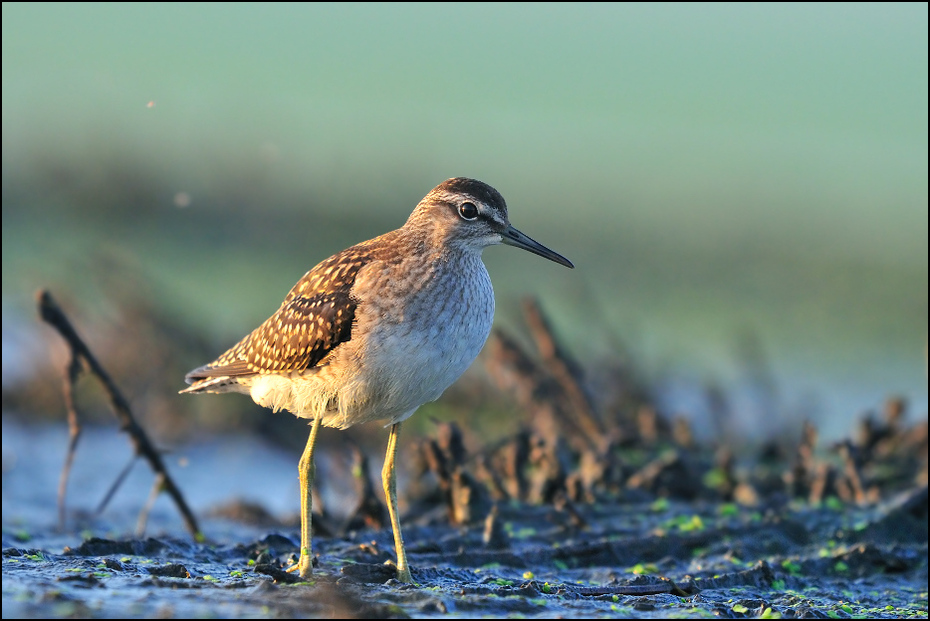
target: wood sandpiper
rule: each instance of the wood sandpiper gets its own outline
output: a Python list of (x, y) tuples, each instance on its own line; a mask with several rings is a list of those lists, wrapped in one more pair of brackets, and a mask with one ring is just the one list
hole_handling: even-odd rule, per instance
[(301, 541), (299, 561), (289, 571), (297, 570), (302, 578), (312, 575), (311, 538), (311, 493), (314, 477), (313, 448), (320, 425), (342, 429), (368, 421), (385, 420), (391, 425), (382, 479), (395, 541), (397, 580), (412, 583), (398, 517), (395, 471), (396, 445), (401, 424), (422, 404), (436, 400), (471, 364), (485, 344), (491, 328), (495, 305), (491, 281), (481, 257), (483, 248), (501, 243), (521, 248), (570, 268), (573, 263), (510, 226), (504, 197), (488, 184), (468, 178), (450, 178), (428, 193), (401, 228), (349, 248), (320, 263), (304, 275), (289, 292), (278, 310), (254, 331), (214, 361), (187, 374), (188, 387), (181, 393), (248, 393), (256, 403), (275, 411), (283, 409), (312, 420), (310, 435), (299, 463), (301, 506)]

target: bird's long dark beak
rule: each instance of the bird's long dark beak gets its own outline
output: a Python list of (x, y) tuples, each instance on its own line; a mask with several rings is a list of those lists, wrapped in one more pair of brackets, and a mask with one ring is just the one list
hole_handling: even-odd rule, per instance
[(532, 239), (510, 225), (506, 230), (501, 233), (502, 237), (501, 243), (523, 249), (570, 268), (575, 268), (571, 261), (546, 247)]

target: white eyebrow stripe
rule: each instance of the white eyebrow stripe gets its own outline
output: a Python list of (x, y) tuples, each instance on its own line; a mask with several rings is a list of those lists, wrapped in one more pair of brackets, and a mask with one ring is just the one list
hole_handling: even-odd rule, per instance
[(492, 221), (500, 225), (505, 226), (507, 223), (500, 212), (500, 211), (478, 201), (473, 201), (477, 205), (479, 205), (479, 213), (487, 219)]

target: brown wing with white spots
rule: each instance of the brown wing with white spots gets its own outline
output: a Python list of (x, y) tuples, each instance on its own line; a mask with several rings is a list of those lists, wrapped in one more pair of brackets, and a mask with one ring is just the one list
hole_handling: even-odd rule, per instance
[(359, 270), (372, 259), (370, 250), (363, 244), (348, 249), (322, 262), (301, 278), (288, 294), (278, 311), (245, 338), (213, 362), (188, 373), (185, 380), (194, 384), (188, 391), (214, 384), (214, 379), (272, 373), (282, 373), (307, 369), (315, 366), (340, 344), (350, 339), (357, 301), (349, 294)]

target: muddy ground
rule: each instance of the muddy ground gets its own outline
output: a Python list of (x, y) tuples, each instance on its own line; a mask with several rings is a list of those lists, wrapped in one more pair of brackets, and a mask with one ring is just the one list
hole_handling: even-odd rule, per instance
[[(233, 467), (213, 477), (178, 476), (194, 494), (192, 505), (202, 516), (206, 541), (198, 543), (186, 534), (170, 503), (161, 500), (149, 517), (148, 536), (133, 539), (134, 510), (145, 497), (145, 485), (126, 484), (143, 490), (141, 497), (126, 493), (99, 518), (75, 509), (64, 532), (57, 532), (51, 493), (60, 465), (60, 448), (66, 439), (61, 429), (38, 430), (4, 419), (3, 617), (376, 617), (642, 617), (927, 618), (927, 486), (913, 485), (877, 502), (857, 504), (831, 498), (816, 505), (776, 493), (751, 508), (732, 501), (668, 499), (631, 488), (616, 497), (545, 505), (512, 500), (491, 501), (487, 513), (465, 524), (451, 525), (447, 506), (417, 511), (411, 504), (403, 521), (415, 585), (397, 583), (385, 563), (394, 557), (390, 529), (355, 528), (313, 540), (318, 562), (312, 582), (298, 582), (280, 569), (297, 553), (298, 523), (292, 517), (276, 521), (273, 502), (287, 505), (288, 497), (273, 486), (293, 476), (293, 465), (268, 451), (240, 455), (270, 481), (268, 503), (219, 501), (240, 482), (249, 488), (248, 474)], [(115, 457), (120, 436), (93, 428), (82, 442), (89, 455), (76, 461), (75, 484), (101, 485), (101, 464)], [(184, 455), (200, 468), (220, 467), (228, 458), (223, 439)], [(317, 524), (339, 531), (338, 521), (323, 514)], [(209, 480), (232, 489), (211, 490)], [(138, 467), (133, 477), (151, 477)], [(36, 454), (25, 446), (50, 449)]]

